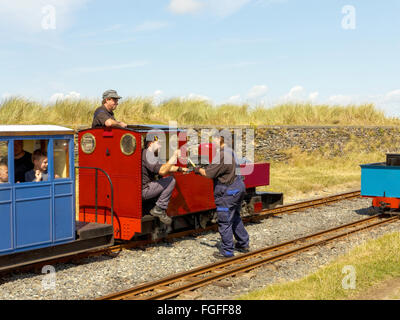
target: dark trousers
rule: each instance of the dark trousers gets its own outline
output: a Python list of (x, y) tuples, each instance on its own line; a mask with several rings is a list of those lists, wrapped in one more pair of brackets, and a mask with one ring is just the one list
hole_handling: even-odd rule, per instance
[(233, 238), (236, 239), (238, 247), (249, 247), (249, 236), (240, 217), (241, 205), (245, 195), (245, 185), (239, 176), (232, 185), (227, 186), (220, 184), (216, 184), (214, 191), (215, 202), (217, 206), (218, 224), (218, 228), (222, 242), (220, 250), (223, 255), (228, 256), (234, 256), (234, 245)]
[(162, 209), (166, 210), (174, 188), (176, 183), (175, 179), (171, 176), (148, 183), (142, 191), (142, 196), (143, 200), (146, 200), (158, 197), (156, 205)]

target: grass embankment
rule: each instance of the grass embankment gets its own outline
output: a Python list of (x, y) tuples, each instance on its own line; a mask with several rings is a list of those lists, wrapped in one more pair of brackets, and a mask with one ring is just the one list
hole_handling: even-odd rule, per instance
[[(190, 99), (183, 100), (175, 98), (164, 101), (158, 105), (154, 104), (151, 98), (127, 98), (122, 100), (115, 113), (117, 119), (130, 123), (168, 124), (169, 121), (177, 121), (179, 125), (214, 125), (221, 126), (244, 125), (252, 125), (256, 126), (263, 125), (399, 125), (400, 120), (395, 118), (387, 118), (382, 111), (377, 110), (372, 104), (345, 106), (336, 106), (304, 104), (284, 104), (269, 108), (259, 106), (252, 109), (248, 104), (238, 105), (230, 104), (214, 105), (207, 101)], [(76, 126), (91, 124), (94, 110), (101, 104), (100, 100), (81, 99), (77, 100), (61, 100), (51, 104), (42, 104), (22, 98), (17, 97), (4, 100), (0, 106), (0, 118), (2, 124), (52, 124)]]
[(338, 193), (347, 190), (360, 188), (361, 172), (360, 164), (372, 163), (385, 161), (385, 153), (377, 151), (369, 153), (357, 152), (351, 152), (346, 154), (342, 157), (338, 156), (331, 158), (327, 158), (317, 152), (309, 153), (311, 154), (290, 151), (294, 156), (286, 162), (271, 162), (271, 183), (269, 187), (258, 188), (262, 191), (283, 192), (286, 203), (305, 198), (312, 198), (314, 193)]
[(283, 192), (286, 203), (306, 198), (310, 198), (327, 194), (339, 193), (346, 190), (359, 189), (361, 181), (361, 170), (360, 165), (369, 163), (382, 162), (386, 162), (386, 153), (391, 152), (398, 149), (395, 138), (390, 133), (382, 132), (381, 134), (361, 137), (352, 136), (346, 144), (342, 146), (336, 145), (326, 145), (312, 152), (302, 152), (299, 148), (295, 148), (285, 151), (288, 161), (271, 161), (271, 184), (267, 187), (260, 188), (261, 191)]
[[(303, 279), (295, 281), (273, 285), (261, 290), (239, 297), (240, 299), (255, 300), (309, 300), (317, 300), (348, 299), (356, 296), (368, 289), (386, 280), (400, 277), (400, 233), (392, 233), (375, 240), (371, 240), (356, 248), (329, 265), (323, 267), (315, 273)], [(350, 275), (351, 268), (355, 271), (355, 281), (351, 282)], [(356, 286), (352, 290), (352, 285)]]

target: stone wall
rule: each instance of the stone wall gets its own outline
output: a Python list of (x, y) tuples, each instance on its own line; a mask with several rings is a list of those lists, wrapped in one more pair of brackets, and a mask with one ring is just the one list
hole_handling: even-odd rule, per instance
[(284, 151), (296, 147), (305, 152), (319, 151), (324, 153), (328, 156), (338, 156), (352, 150), (359, 151), (371, 151), (375, 150), (387, 153), (391, 152), (396, 153), (400, 152), (400, 127), (340, 127), (336, 126), (326, 127), (283, 127), (262, 127), (255, 130), (256, 159), (266, 159), (283, 160), (287, 157)]

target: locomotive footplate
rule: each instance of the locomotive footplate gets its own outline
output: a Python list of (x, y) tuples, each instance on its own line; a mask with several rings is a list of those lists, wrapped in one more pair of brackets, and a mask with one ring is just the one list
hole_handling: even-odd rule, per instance
[(0, 256), (0, 271), (4, 271), (24, 266), (41, 262), (48, 260), (71, 256), (80, 253), (106, 248), (114, 244), (114, 240), (113, 229), (111, 225), (104, 225), (92, 223), (78, 223), (76, 232), (79, 237), (77, 240), (67, 243), (33, 250), (14, 253)]
[(113, 226), (111, 225), (95, 223), (90, 223), (78, 221), (76, 223), (76, 229), (77, 239), (84, 240), (100, 237), (113, 234)]

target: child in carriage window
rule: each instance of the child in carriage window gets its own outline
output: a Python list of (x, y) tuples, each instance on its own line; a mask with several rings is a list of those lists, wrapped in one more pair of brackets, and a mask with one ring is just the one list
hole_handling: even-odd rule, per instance
[(34, 168), (26, 173), (25, 176), (25, 181), (28, 182), (33, 182), (48, 181), (48, 161), (47, 154), (38, 149), (34, 151), (32, 155), (32, 159), (34, 166)]

